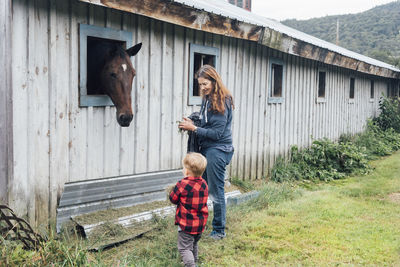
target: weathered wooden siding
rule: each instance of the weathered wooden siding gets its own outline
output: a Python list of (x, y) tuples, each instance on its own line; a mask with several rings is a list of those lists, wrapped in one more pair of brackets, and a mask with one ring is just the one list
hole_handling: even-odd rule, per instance
[(12, 168), (8, 167), (12, 165), (12, 133), (11, 124), (12, 120), (11, 99), (12, 94), (11, 87), (11, 58), (10, 54), (11, 42), (11, 27), (12, 9), (11, 0), (5, 0), (0, 3), (0, 50), (0, 61), (2, 65), (2, 69), (0, 72), (0, 203), (8, 203), (8, 197), (7, 190), (10, 177), (12, 177)]
[[(248, 179), (264, 177), (278, 155), (287, 155), (290, 145), (308, 146), (314, 138), (328, 137), (336, 140), (341, 133), (355, 133), (362, 130), (368, 117), (376, 113), (379, 95), (386, 90), (386, 82), (377, 78), (375, 85), (375, 102), (369, 102), (369, 77), (332, 66), (322, 66), (327, 70), (326, 103), (316, 103), (318, 64), (312, 61), (288, 55), (255, 43), (185, 28), (136, 15), (75, 1), (45, 0), (13, 0), (12, 58), (13, 118), (14, 177), (10, 185), (10, 202), (19, 214), (27, 214), (32, 222), (46, 222), (49, 217), (54, 217), (58, 198), (65, 182), (180, 168), (186, 148), (186, 136), (178, 133), (176, 121), (198, 109), (187, 105), (188, 93), (189, 43), (203, 44), (220, 48), (220, 62), (222, 78), (233, 93), (236, 105), (233, 128), (235, 154), (230, 169), (231, 175)], [(120, 128), (115, 120), (115, 107), (79, 107), (78, 23), (109, 27), (132, 32), (134, 43), (143, 42), (143, 48), (132, 60), (137, 72), (133, 87), (134, 118), (130, 128)], [(285, 101), (280, 104), (268, 104), (267, 97), (269, 62), (271, 57), (280, 58), (285, 62)], [(348, 102), (350, 74), (356, 78), (355, 99), (353, 105)]]

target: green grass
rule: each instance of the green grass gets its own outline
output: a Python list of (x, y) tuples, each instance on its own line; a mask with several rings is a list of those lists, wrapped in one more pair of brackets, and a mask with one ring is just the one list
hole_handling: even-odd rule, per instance
[[(389, 195), (400, 191), (400, 151), (392, 156), (370, 163), (375, 168), (369, 175), (350, 177), (325, 183), (266, 183), (256, 185), (261, 192), (260, 197), (240, 206), (229, 208), (227, 214), (227, 238), (218, 242), (209, 239), (205, 236), (210, 233), (210, 229), (206, 230), (199, 244), (200, 260), (199, 266), (359, 266), (400, 266), (400, 203), (391, 202)], [(97, 253), (82, 253), (82, 245), (63, 247), (54, 243), (54, 247), (43, 250), (39, 256), (44, 256), (52, 251), (73, 251), (67, 260), (49, 256), (48, 260), (36, 260), (48, 264), (53, 261), (70, 266), (73, 262), (89, 266), (182, 266), (176, 246), (177, 228), (173, 223), (173, 216), (165, 219), (159, 219), (153, 223), (158, 228), (140, 238), (115, 248)], [(20, 250), (3, 250), (2, 257), (7, 252), (17, 258), (19, 254), (25, 254)], [(37, 254), (27, 253), (28, 258), (38, 258)], [(23, 260), (14, 259), (14, 263), (23, 263)]]
[[(304, 265), (308, 266), (357, 265), (393, 266), (400, 265), (400, 203), (393, 203), (388, 200), (388, 194), (400, 191), (400, 152), (392, 156), (373, 162), (375, 170), (367, 176), (358, 176), (326, 183), (301, 185), (268, 183), (262, 185), (260, 197), (244, 205), (228, 209), (227, 218), (227, 238), (218, 243), (205, 237), (210, 232), (208, 228), (200, 242), (200, 266), (239, 266)], [(122, 265), (139, 266), (180, 266), (180, 259), (176, 247), (176, 228), (173, 224), (173, 218), (165, 220), (163, 226), (142, 238), (122, 246), (101, 253), (103, 264), (109, 264), (118, 262)]]

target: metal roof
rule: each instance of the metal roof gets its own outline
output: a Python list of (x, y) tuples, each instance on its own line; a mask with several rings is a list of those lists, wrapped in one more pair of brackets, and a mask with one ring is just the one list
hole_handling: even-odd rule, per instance
[(172, 0), (175, 2), (211, 13), (255, 25), (269, 28), (285, 34), (289, 36), (328, 50), (338, 53), (347, 57), (353, 58), (367, 63), (373, 65), (389, 69), (396, 72), (400, 72), (400, 70), (393, 66), (384, 62), (368, 57), (315, 37), (286, 26), (279, 22), (250, 12), (244, 9), (231, 4), (226, 1), (222, 0)]
[(383, 77), (400, 79), (400, 69), (378, 60), (356, 53), (344, 48), (309, 35), (286, 26), (277, 21), (260, 16), (222, 0), (103, 0), (78, 0), (86, 3), (99, 5), (149, 17), (155, 19), (189, 28), (226, 36), (253, 41), (276, 50), (293, 55), (313, 60), (327, 64), (345, 68), (364, 73)]

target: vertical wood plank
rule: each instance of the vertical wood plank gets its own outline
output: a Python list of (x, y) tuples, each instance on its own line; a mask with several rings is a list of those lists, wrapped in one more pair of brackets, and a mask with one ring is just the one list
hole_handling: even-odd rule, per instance
[[(88, 107), (87, 130), (87, 161), (87, 178), (90, 179), (100, 178), (104, 177), (104, 157), (105, 147), (104, 130), (106, 121), (105, 118), (105, 107)], [(106, 25), (106, 8), (92, 5), (89, 5), (89, 19), (88, 17), (89, 24), (98, 26), (103, 27)]]
[[(105, 106), (104, 109), (104, 149), (103, 151), (104, 155), (103, 159), (104, 173), (103, 172), (104, 177), (117, 176), (120, 172), (120, 165), (121, 139), (121, 128), (116, 119), (116, 106)], [(112, 29), (121, 30), (122, 26), (121, 21), (122, 12), (107, 7), (105, 17), (106, 23), (106, 27)]]
[(29, 205), (31, 199), (34, 194), (31, 189), (34, 182), (28, 174), (28, 112), (28, 93), (29, 89), (28, 48), (28, 41), (30, 35), (28, 29), (28, 13), (29, 7), (25, 0), (17, 0), (13, 2), (13, 16), (19, 20), (14, 19), (12, 23), (12, 61), (12, 79), (13, 101), (12, 112), (14, 116), (12, 123), (13, 139), (12, 146), (14, 151), (13, 160), (13, 178), (10, 182), (9, 187), (9, 204), (18, 215), (28, 215), (28, 210), (32, 211)]
[(49, 155), (50, 151), (49, 142), (49, 115), (48, 62), (48, 13), (47, 1), (43, 0), (37, 0), (32, 2), (29, 11), (29, 33), (32, 34), (29, 38), (28, 50), (29, 48), (28, 62), (29, 70), (28, 115), (28, 174), (30, 178), (30, 183), (33, 187), (34, 194), (30, 199), (28, 214), (30, 222), (34, 222), (34, 225), (47, 224), (48, 216), (48, 208), (42, 207), (48, 207), (49, 199)]
[[(120, 156), (119, 165), (119, 175), (126, 175), (134, 173), (135, 149), (135, 137), (136, 133), (135, 126), (135, 121), (137, 116), (136, 111), (135, 100), (136, 102), (135, 93), (137, 90), (137, 76), (141, 75), (140, 70), (137, 65), (136, 55), (135, 57), (131, 57), (132, 64), (136, 71), (136, 76), (132, 82), (131, 101), (132, 105), (133, 117), (130, 127), (120, 127), (120, 137), (119, 152)], [(137, 34), (136, 15), (124, 12), (122, 12), (120, 16), (122, 16), (122, 30), (127, 31), (132, 33), (132, 46), (141, 42), (137, 40)], [(143, 53), (140, 50), (139, 53)]]
[(61, 195), (64, 183), (68, 181), (69, 175), (69, 106), (70, 62), (69, 51), (71, 35), (69, 21), (70, 16), (69, 12), (70, 8), (69, 2), (64, 2), (50, 1), (50, 10), (49, 14), (50, 28), (49, 45), (50, 43), (49, 56), (49, 82), (48, 87), (52, 89), (49, 90), (50, 126), (50, 185), (49, 192), (50, 200), (49, 205), (50, 217), (55, 219), (56, 213), (57, 200)]
[(149, 82), (148, 115), (149, 113), (148, 130), (149, 137), (148, 144), (148, 154), (147, 171), (155, 171), (160, 169), (160, 163), (161, 159), (160, 155), (161, 141), (161, 102), (161, 86), (160, 88), (162, 72), (161, 66), (162, 56), (162, 22), (151, 20), (151, 27), (150, 36), (151, 46), (149, 64), (149, 77), (148, 84)]
[(88, 4), (82, 3), (78, 1), (72, 1), (72, 15), (70, 19), (70, 53), (69, 57), (70, 63), (70, 74), (69, 95), (69, 137), (70, 139), (68, 144), (69, 150), (69, 177), (68, 181), (76, 181), (88, 179), (88, 156), (88, 129), (89, 125), (88, 118), (88, 108), (79, 108), (79, 83), (78, 79), (79, 75), (79, 33), (78, 28), (80, 23), (87, 24), (89, 23), (87, 15), (89, 10)]
[(173, 154), (174, 147), (171, 146), (174, 135), (179, 136), (176, 123), (177, 118), (174, 118), (173, 109), (174, 90), (173, 87), (174, 69), (173, 60), (174, 38), (174, 28), (172, 24), (167, 23), (163, 23), (161, 32), (162, 36), (161, 44), (162, 48), (161, 58), (162, 57), (161, 67), (160, 88), (161, 108), (160, 135), (160, 164), (159, 168), (163, 170), (172, 168)]
[(173, 25), (174, 36), (172, 46), (172, 80), (171, 89), (172, 97), (171, 101), (172, 119), (172, 141), (170, 146), (172, 157), (172, 168), (176, 169), (180, 167), (184, 149), (183, 144), (184, 134), (178, 132), (178, 126), (176, 122), (181, 120), (184, 113), (185, 100), (184, 93), (187, 89), (185, 81), (187, 65), (187, 56), (188, 52), (186, 48), (185, 31), (184, 27)]
[(3, 36), (0, 40), (0, 60), (3, 64), (3, 71), (0, 72), (0, 141), (0, 167), (0, 203), (8, 203), (8, 190), (9, 182), (13, 180), (12, 164), (13, 152), (13, 143), (12, 120), (13, 116), (12, 109), (12, 66), (11, 62), (12, 46), (12, 0), (7, 0), (0, 3), (0, 36)]
[(148, 151), (147, 143), (150, 142), (148, 124), (150, 119), (148, 111), (149, 107), (149, 78), (150, 72), (149, 58), (151, 46), (150, 31), (152, 30), (150, 27), (150, 19), (140, 16), (139, 15), (136, 25), (138, 25), (138, 40), (143, 43), (140, 53), (138, 53), (136, 57), (138, 69), (138, 74), (136, 78), (137, 84), (137, 89), (135, 90), (136, 108), (136, 114), (135, 127), (136, 131), (135, 140), (135, 146), (136, 150), (135, 155), (135, 173), (142, 173), (147, 171)]
[(260, 133), (261, 129), (260, 124), (260, 119), (261, 115), (259, 110), (260, 104), (260, 98), (261, 94), (260, 89), (261, 89), (260, 84), (260, 80), (261, 58), (261, 48), (259, 44), (255, 44), (255, 49), (253, 57), (254, 57), (254, 71), (253, 69), (254, 77), (254, 83), (253, 87), (254, 89), (252, 111), (253, 115), (252, 140), (252, 164), (251, 168), (252, 172), (252, 179), (260, 179), (262, 175), (261, 170), (259, 158), (261, 148), (263, 147), (260, 144)]

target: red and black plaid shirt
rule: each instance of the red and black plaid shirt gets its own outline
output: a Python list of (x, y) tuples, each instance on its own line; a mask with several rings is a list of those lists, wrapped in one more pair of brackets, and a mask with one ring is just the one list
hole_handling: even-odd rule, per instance
[(177, 205), (175, 220), (175, 224), (180, 226), (183, 231), (190, 234), (198, 234), (202, 233), (207, 222), (208, 214), (207, 200), (208, 198), (208, 186), (204, 179), (200, 177), (186, 177), (178, 182), (173, 190), (170, 194), (169, 198), (172, 203)]

